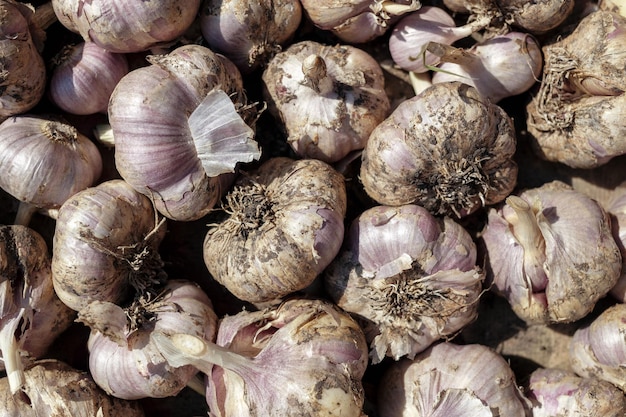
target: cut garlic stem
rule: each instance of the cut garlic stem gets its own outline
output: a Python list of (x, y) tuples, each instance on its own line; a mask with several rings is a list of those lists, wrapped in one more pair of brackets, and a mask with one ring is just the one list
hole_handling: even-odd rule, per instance
[(22, 201), (18, 204), (18, 209), (14, 223), (16, 225), (28, 226), (34, 214), (37, 212), (38, 208), (32, 204)]
[(454, 63), (461, 66), (469, 66), (474, 64), (479, 59), (476, 55), (466, 50), (449, 45), (436, 42), (429, 42), (426, 46), (426, 50), (439, 58), (440, 62), (445, 62)]
[(15, 334), (25, 310), (24, 308), (21, 308), (18, 315), (4, 323), (3, 327), (0, 331), (0, 350), (5, 369), (8, 379), (9, 386), (12, 394), (14, 394), (20, 390), (25, 383), (24, 371)]
[(322, 57), (316, 54), (311, 54), (302, 61), (302, 71), (304, 75), (304, 84), (308, 86), (321, 95), (331, 92), (333, 89), (332, 79), (328, 76), (326, 63)]

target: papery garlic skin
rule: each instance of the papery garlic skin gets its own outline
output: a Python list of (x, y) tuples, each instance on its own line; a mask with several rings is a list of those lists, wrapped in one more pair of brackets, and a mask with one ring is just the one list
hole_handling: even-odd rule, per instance
[[(150, 340), (150, 332), (184, 333), (210, 341), (214, 340), (217, 329), (217, 318), (207, 294), (196, 284), (191, 281), (178, 279), (168, 281), (161, 292), (152, 299), (146, 299), (138, 311), (140, 320), (133, 326), (127, 322), (127, 316), (119, 307), (119, 316), (91, 314), (87, 315), (80, 315), (78, 319), (89, 325), (92, 329), (88, 342), (89, 356), (89, 370), (96, 383), (108, 394), (120, 399), (159, 398), (173, 396), (179, 393), (197, 372), (193, 366), (177, 367), (170, 367), (157, 348)], [(123, 329), (111, 338), (106, 332), (113, 328)], [(128, 313), (132, 318), (135, 313), (132, 309)]]
[(488, 347), (476, 344), (458, 345), (448, 342), (443, 342), (434, 345), (411, 360), (405, 358), (391, 364), (380, 379), (377, 397), (377, 409), (380, 417), (462, 416), (491, 417), (505, 416), (512, 417), (527, 417), (529, 405), (521, 390), (516, 384), (515, 375), (504, 358)]
[(614, 238), (619, 248), (622, 259), (622, 266), (620, 276), (615, 286), (610, 289), (610, 294), (621, 303), (626, 302), (626, 192), (614, 190), (614, 196), (604, 206), (611, 216), (611, 224)]
[(104, 0), (93, 0), (86, 2), (79, 0), (53, 0), (52, 5), (59, 20), (66, 28), (81, 35), (85, 41), (91, 41), (110, 51), (121, 53), (145, 51), (157, 45), (173, 41), (184, 33), (192, 24), (198, 12), (202, 0), (158, 0), (135, 2), (131, 2)]
[(437, 215), (463, 217), (476, 211), (481, 207), (502, 201), (513, 189), (517, 181), (517, 166), (513, 158), (516, 148), (516, 138), (512, 121), (503, 109), (481, 96), (475, 88), (459, 82), (447, 82), (433, 85), (414, 97), (404, 101), (381, 123), (373, 131), (363, 152), (360, 179), (367, 194), (378, 203), (384, 205), (417, 204)]
[(22, 395), (9, 395), (6, 378), (0, 378), (0, 415), (7, 417), (73, 416), (78, 417), (96, 416), (101, 417), (144, 417), (144, 411), (138, 402), (127, 401), (111, 397), (101, 390), (95, 383), (88, 372), (76, 369), (66, 363), (53, 359), (38, 360), (34, 365), (26, 371), (25, 384)]
[(595, 377), (613, 384), (626, 393), (626, 341), (624, 336), (626, 332), (626, 305), (620, 303), (606, 309), (588, 325), (580, 328), (575, 332), (570, 344), (570, 359), (572, 370), (582, 377)]
[(193, 44), (180, 47), (166, 55), (151, 56), (151, 65), (133, 70), (120, 80), (112, 95), (108, 110), (109, 120), (115, 141), (115, 163), (120, 174), (131, 186), (151, 199), (159, 212), (167, 218), (180, 221), (198, 220), (210, 211), (230, 185), (239, 162), (244, 163), (260, 158), (260, 151), (254, 139), (254, 132), (239, 115), (238, 109), (246, 105), (241, 76), (235, 65), (224, 57), (203, 46)]
[(373, 363), (380, 363), (387, 355), (397, 360), (404, 355), (413, 360), (415, 355), (429, 347), (433, 342), (456, 332), (476, 318), (484, 275), (476, 265), (476, 247), (470, 234), (451, 218), (436, 218), (423, 208), (412, 204), (397, 207), (379, 206), (366, 210), (354, 220), (346, 237), (344, 247), (324, 273), (325, 288), (339, 307), (363, 319), (363, 325), (371, 347), (370, 355)]
[(239, 178), (226, 197), (226, 217), (212, 225), (205, 238), (203, 247), (204, 261), (211, 275), (237, 297), (242, 300), (254, 303), (266, 302), (278, 299), (308, 286), (335, 257), (343, 241), (345, 215), (347, 207), (347, 198), (343, 176), (326, 163), (313, 159), (294, 160), (286, 157), (276, 157), (268, 160), (254, 170)]
[(302, 20), (302, 8), (300, 0), (203, 0), (200, 12), (200, 27), (204, 38), (211, 49), (224, 55), (232, 61), (244, 75), (266, 65), (269, 60), (293, 37)]
[(78, 312), (93, 301), (124, 302), (137, 289), (147, 287), (164, 279), (163, 265), (158, 252), (159, 245), (165, 235), (166, 226), (158, 223), (151, 201), (122, 180), (114, 179), (86, 189), (74, 195), (59, 209), (53, 241), (52, 273), (55, 290), (63, 302)]
[[(596, 11), (583, 18), (573, 32), (559, 41), (543, 47), (545, 65), (540, 90), (527, 106), (527, 124), (532, 147), (537, 155), (547, 160), (559, 162), (574, 168), (593, 168), (604, 164), (614, 157), (626, 153), (626, 128), (623, 115), (626, 99), (626, 83), (621, 75), (626, 68), (626, 17), (606, 11)], [(587, 44), (590, 37), (599, 40), (592, 45)]]
[(227, 363), (222, 366), (215, 365), (209, 368), (207, 373), (206, 396), (213, 417), (251, 417), (261, 415), (269, 417), (331, 416), (361, 417), (364, 394), (361, 380), (367, 365), (367, 346), (362, 330), (350, 316), (330, 303), (318, 300), (292, 299), (275, 308), (254, 312), (244, 311), (236, 315), (224, 317), (220, 323), (216, 343), (246, 357), (250, 361), (250, 365), (231, 367)]
[(572, 417), (576, 416), (595, 417), (620, 417), (626, 415), (626, 397), (623, 392), (613, 385), (596, 377), (579, 377), (574, 372), (558, 369), (540, 368), (530, 373), (527, 396), (533, 405), (532, 410), (533, 417), (551, 417), (555, 416)]
[(330, 163), (338, 162), (352, 151), (363, 149), (372, 130), (387, 116), (390, 105), (384, 86), (384, 77), (381, 67), (367, 52), (349, 45), (325, 45), (311, 41), (301, 41), (291, 46), (271, 59), (262, 75), (270, 112), (283, 123), (287, 134), (287, 140), (295, 152), (301, 157), (314, 158)]
[(592, 310), (596, 302), (614, 286), (620, 274), (622, 261), (619, 249), (612, 235), (610, 218), (607, 213), (596, 201), (557, 180), (536, 188), (528, 189), (516, 196), (509, 197), (504, 205), (489, 210), (487, 224), (481, 234), (481, 240), (485, 247), (487, 279), (493, 283), (493, 288), (507, 299), (515, 313), (527, 323), (556, 323), (573, 322), (583, 317)]

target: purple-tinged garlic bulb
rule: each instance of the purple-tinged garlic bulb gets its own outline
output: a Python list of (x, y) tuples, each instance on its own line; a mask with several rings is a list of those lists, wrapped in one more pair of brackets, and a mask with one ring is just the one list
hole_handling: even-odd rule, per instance
[(360, 0), (342, 1), (332, 0), (328, 1), (310, 0), (300, 0), (308, 18), (317, 27), (323, 30), (328, 30), (344, 42), (355, 44), (368, 42), (385, 34), (403, 15), (408, 14), (420, 9), (421, 3), (417, 0)]
[(88, 372), (76, 369), (64, 362), (53, 359), (38, 360), (34, 365), (25, 371), (25, 383), (21, 393), (17, 395), (10, 394), (8, 389), (7, 378), (0, 378), (0, 415), (20, 417), (62, 416), (85, 417), (89, 416), (106, 417), (144, 417), (144, 412), (139, 402), (122, 400), (109, 396), (97, 386)]
[(275, 117), (283, 123), (287, 134), (287, 141), (299, 156), (319, 159), (330, 164), (339, 161), (352, 151), (363, 149), (371, 132), (388, 114), (390, 103), (384, 88), (384, 77), (381, 67), (373, 57), (363, 50), (347, 45), (325, 45), (311, 41), (303, 41), (292, 45), (272, 58), (262, 76), (270, 110)]
[(108, 51), (102, 48), (93, 42), (82, 42), (75, 45), (70, 45), (64, 48), (54, 59), (55, 65), (50, 78), (49, 93), (52, 102), (63, 110), (75, 115), (84, 115), (107, 112), (110, 97), (115, 87), (121, 78), (128, 73), (129, 69), (128, 61), (125, 55)]
[(608, 382), (616, 386), (626, 393), (626, 304), (619, 303), (606, 309), (588, 325), (580, 328), (575, 332), (570, 344), (570, 359), (572, 370), (581, 377), (595, 377)]
[(620, 191), (614, 190), (614, 198), (610, 199), (604, 206), (611, 216), (612, 221), (611, 224), (614, 238), (620, 250), (622, 261), (621, 274), (615, 286), (610, 289), (610, 294), (620, 302), (626, 302), (626, 191), (622, 190)]
[(528, 416), (529, 404), (516, 382), (515, 375), (506, 360), (496, 352), (486, 346), (477, 344), (459, 345), (448, 342), (443, 342), (434, 345), (411, 360), (405, 358), (391, 364), (380, 380), (377, 398), (379, 417), (420, 417), (424, 416), (523, 417)]
[(425, 209), (414, 205), (406, 205), (398, 207), (379, 206), (368, 209), (354, 220), (347, 234), (343, 248), (324, 273), (325, 287), (338, 306), (362, 320), (362, 324), (371, 347), (370, 356), (375, 364), (389, 356), (396, 360), (403, 356), (413, 359), (416, 354), (426, 349), (434, 342), (458, 331), (477, 317), (478, 303), (482, 290), (483, 274), (476, 265), (477, 250), (471, 236), (463, 227), (448, 217), (436, 218)]
[(195, 20), (200, 7), (201, 0), (169, 0), (135, 1), (128, 2), (105, 0), (53, 0), (52, 5), (60, 23), (69, 30), (81, 35), (85, 41), (91, 41), (112, 52), (123, 53), (144, 51), (156, 46), (174, 41), (185, 33)]
[(89, 357), (89, 370), (96, 383), (108, 394), (120, 399), (161, 398), (177, 395), (199, 371), (193, 366), (174, 367), (169, 365), (159, 350), (159, 346), (152, 341), (151, 334), (157, 332), (168, 335), (180, 333), (209, 342), (214, 341), (217, 330), (217, 317), (208, 296), (195, 282), (177, 279), (168, 281), (158, 292), (145, 292), (138, 295), (134, 302), (125, 308), (109, 302), (94, 302), (78, 314), (78, 320), (92, 328), (88, 341)]
[[(626, 17), (606, 11), (596, 11), (583, 18), (573, 32), (559, 41), (543, 46), (544, 64), (543, 75), (539, 91), (527, 106), (527, 121), (529, 136), (535, 153), (546, 160), (559, 162), (574, 168), (593, 168), (604, 164), (614, 157), (626, 153), (626, 125), (623, 110), (626, 106), (626, 79), (622, 76), (626, 68)], [(590, 45), (589, 39), (598, 39)]]
[(63, 302), (74, 310), (79, 311), (95, 300), (116, 303), (124, 302), (138, 290), (143, 290), (164, 280), (163, 263), (158, 252), (158, 247), (165, 235), (166, 228), (163, 220), (159, 223), (150, 200), (135, 190), (123, 180), (114, 179), (86, 189), (74, 195), (59, 209), (53, 241), (52, 269), (54, 288)]
[(72, 195), (94, 184), (102, 173), (102, 157), (96, 145), (73, 126), (67, 123), (43, 116), (23, 114), (9, 118), (0, 124), (0, 187), (23, 203), (20, 208), (15, 223), (27, 225), (36, 209), (57, 209)]
[(441, 44), (429, 44), (427, 50), (437, 56), (441, 61), (432, 77), (432, 83), (438, 83), (452, 81), (458, 81), (466, 83), (476, 88), (480, 94), (496, 103), (505, 98), (524, 93), (533, 86), (541, 75), (543, 60), (540, 46), (537, 40), (527, 33), (517, 32), (509, 32), (502, 35), (498, 35), (478, 43), (467, 49), (458, 48)]
[(204, 241), (204, 260), (211, 275), (239, 299), (253, 303), (270, 302), (305, 288), (310, 285), (335, 257), (341, 246), (344, 235), (344, 219), (347, 207), (347, 199), (344, 177), (326, 163), (315, 159), (292, 160), (286, 157), (275, 157), (266, 161), (256, 169), (241, 176), (226, 196), (224, 218), (212, 224)]
[(461, 82), (448, 82), (433, 85), (418, 95), (401, 103), (390, 116), (374, 129), (363, 152), (360, 174), (361, 181), (367, 194), (381, 205), (394, 205), (415, 204), (425, 208), (435, 215), (450, 215), (462, 217), (474, 212), (481, 207), (499, 202), (511, 193), (517, 181), (517, 166), (513, 159), (516, 148), (515, 132), (511, 118), (498, 106), (481, 96), (475, 88)]
[(25, 381), (24, 370), (36, 359), (43, 357), (56, 338), (72, 324), (75, 314), (57, 296), (53, 287), (50, 257), (45, 239), (34, 230), (22, 225), (1, 225), (0, 230), (0, 368), (6, 371), (11, 392), (15, 393), (24, 387)]
[(623, 417), (626, 413), (626, 395), (615, 386), (595, 377), (580, 377), (573, 372), (559, 369), (539, 368), (530, 374), (527, 395), (532, 404), (532, 417), (572, 416), (599, 417)]
[(299, 0), (204, 0), (200, 12), (200, 26), (202, 34), (211, 49), (226, 56), (238, 67), (242, 74), (248, 74), (263, 66), (290, 41), (301, 23), (302, 15), (302, 7)]
[(170, 335), (154, 332), (151, 338), (172, 366), (192, 365), (206, 374), (206, 399), (213, 417), (251, 417), (255, 416), (278, 417), (322, 416), (335, 417), (364, 417), (362, 410), (364, 399), (362, 380), (367, 364), (367, 345), (361, 328), (348, 314), (327, 301), (295, 298), (276, 307), (254, 312), (244, 311), (232, 316), (226, 316), (221, 320), (215, 344), (181, 333)]
[(589, 313), (600, 298), (604, 297), (615, 284), (620, 274), (622, 261), (619, 249), (612, 235), (610, 218), (606, 211), (594, 200), (558, 180), (508, 197), (505, 203), (489, 210), (487, 223), (481, 234), (481, 240), (485, 247), (487, 280), (492, 283), (494, 289), (508, 300), (514, 312), (527, 323), (563, 323), (576, 321)]
[(231, 61), (203, 46), (191, 44), (179, 47), (168, 54), (149, 57), (150, 65), (133, 70), (120, 80), (111, 97), (108, 113), (115, 144), (115, 163), (120, 174), (133, 188), (149, 197), (162, 215), (173, 220), (184, 221), (196, 220), (207, 214), (219, 200), (231, 183), (239, 163), (247, 163), (259, 158), (261, 153), (254, 139), (254, 131), (240, 116), (239, 111), (246, 105), (241, 75)]

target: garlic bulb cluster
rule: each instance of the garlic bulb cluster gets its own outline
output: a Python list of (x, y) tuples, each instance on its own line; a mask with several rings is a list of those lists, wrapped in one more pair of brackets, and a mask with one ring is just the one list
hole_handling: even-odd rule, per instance
[(207, 294), (195, 282), (179, 279), (171, 279), (161, 288), (139, 294), (133, 303), (124, 309), (112, 303), (104, 302), (94, 302), (79, 314), (78, 320), (86, 324), (92, 329), (88, 340), (89, 358), (89, 370), (95, 382), (107, 393), (117, 398), (130, 400), (149, 397), (159, 398), (177, 395), (198, 372), (193, 366), (171, 367), (160, 352), (158, 347), (151, 339), (151, 334), (158, 332), (165, 334), (181, 333), (201, 340), (214, 341), (217, 330), (217, 318)]
[(254, 139), (254, 130), (243, 120), (239, 111), (246, 105), (241, 75), (231, 61), (203, 46), (191, 44), (179, 47), (165, 55), (154, 55), (149, 58), (151, 65), (138, 68), (130, 72), (120, 80), (111, 96), (108, 115), (115, 142), (115, 163), (120, 174), (133, 188), (149, 197), (162, 215), (173, 220), (188, 221), (199, 219), (210, 211), (231, 183), (239, 163), (247, 163), (259, 158), (261, 153)]
[(52, 5), (59, 21), (68, 29), (81, 35), (85, 41), (91, 41), (103, 48), (113, 52), (123, 53), (144, 51), (163, 43), (168, 43), (177, 39), (191, 26), (199, 11), (201, 0), (163, 0), (132, 2), (120, 2), (105, 0), (93, 0), (86, 2), (82, 0), (53, 0)]
[(436, 45), (429, 44), (426, 50), (439, 58), (440, 62), (432, 77), (432, 82), (437, 83), (451, 81), (459, 81), (474, 86), (480, 94), (495, 102), (527, 91), (534, 85), (541, 75), (543, 61), (541, 48), (537, 40), (529, 34), (521, 32), (509, 32), (502, 35), (498, 35), (477, 43), (470, 48), (464, 49), (440, 44)]
[(595, 377), (580, 377), (573, 372), (560, 369), (539, 368), (531, 373), (528, 386), (527, 395), (532, 404), (532, 417), (574, 416), (576, 415), (588, 417), (620, 417), (626, 415), (626, 397), (623, 392), (613, 385)]
[(266, 161), (256, 169), (241, 176), (227, 195), (224, 208), (225, 217), (214, 223), (209, 230), (204, 241), (204, 260), (211, 275), (239, 299), (254, 303), (269, 302), (303, 289), (312, 283), (334, 258), (340, 249), (344, 235), (344, 218), (346, 213), (347, 199), (343, 176), (326, 163), (315, 159), (294, 160), (286, 157), (275, 157)]
[(160, 282), (164, 279), (163, 264), (157, 249), (165, 234), (165, 223), (158, 223), (151, 201), (122, 180), (114, 179), (86, 189), (69, 198), (59, 209), (53, 241), (52, 275), (55, 291), (64, 303), (74, 310), (80, 311), (93, 301), (124, 302), (138, 290), (142, 290)]
[(302, 20), (302, 7), (299, 0), (203, 0), (200, 12), (200, 26), (202, 34), (211, 49), (224, 55), (232, 61), (244, 75), (266, 65), (269, 60), (293, 37)]
[(17, 224), (28, 224), (35, 209), (57, 209), (72, 195), (94, 184), (102, 172), (102, 158), (100, 152), (94, 143), (70, 124), (49, 117), (31, 114), (23, 114), (8, 119), (0, 124), (0, 187), (25, 204), (22, 211), (18, 213)]
[[(550, 161), (559, 162), (574, 168), (593, 168), (604, 164), (614, 157), (626, 153), (626, 127), (622, 116), (626, 100), (626, 83), (621, 75), (626, 68), (626, 17), (610, 12), (598, 10), (584, 17), (573, 32), (559, 41), (543, 46), (544, 66), (540, 90), (527, 106), (527, 121), (529, 136), (537, 155)], [(593, 45), (589, 45), (589, 38), (598, 39)]]
[(422, 6), (418, 0), (359, 0), (344, 2), (333, 0), (328, 1), (310, 0), (300, 0), (307, 16), (318, 28), (329, 31), (345, 42), (355, 44), (368, 42), (384, 34), (404, 15), (416, 11)]
[(463, 227), (448, 217), (436, 218), (425, 209), (414, 205), (405, 205), (400, 207), (378, 206), (364, 211), (353, 222), (346, 237), (344, 247), (324, 273), (325, 288), (338, 306), (360, 318), (370, 345), (372, 362), (377, 364), (388, 355), (396, 360), (403, 356), (413, 359), (416, 354), (426, 349), (434, 342), (456, 332), (476, 318), (479, 298), (482, 292), (483, 273), (476, 265), (476, 248), (471, 236)]
[(129, 72), (128, 60), (124, 54), (114, 53), (104, 49), (93, 42), (82, 42), (64, 48), (55, 59), (55, 66), (50, 78), (49, 93), (52, 102), (61, 109), (73, 114), (84, 115), (98, 113), (106, 113), (110, 97), (115, 87), (121, 78)]
[(349, 45), (339, 45), (331, 46), (312, 41), (303, 41), (293, 45), (270, 60), (262, 76), (270, 110), (285, 126), (288, 142), (299, 156), (318, 159), (330, 163), (338, 162), (352, 151), (363, 149), (372, 130), (387, 116), (390, 105), (384, 86), (384, 76), (381, 68), (371, 55), (360, 49)]
[(482, 96), (474, 87), (458, 82), (447, 82), (432, 85), (416, 96), (401, 103), (392, 114), (374, 129), (363, 152), (360, 179), (367, 194), (381, 205), (417, 204), (437, 215), (467, 216), (482, 207), (501, 201), (512, 192), (517, 180), (517, 166), (513, 159), (516, 148), (516, 138), (512, 121), (503, 109)]
[(526, 417), (529, 409), (528, 401), (516, 383), (515, 375), (504, 358), (486, 346), (477, 344), (459, 345), (448, 342), (442, 342), (431, 347), (411, 360), (405, 359), (392, 363), (382, 376), (377, 397), (379, 417), (418, 416)]
[(571, 367), (579, 375), (583, 377), (594, 377), (611, 383), (626, 393), (626, 343), (624, 343), (624, 335), (626, 331), (626, 304), (617, 304), (606, 309), (588, 325), (580, 328), (575, 332), (570, 344)]
[(38, 361), (31, 367), (25, 371), (25, 383), (21, 395), (10, 395), (7, 389), (7, 378), (0, 378), (0, 414), (4, 416), (36, 417), (43, 416), (57, 416), (144, 417), (144, 412), (140, 404), (136, 402), (123, 400), (109, 396), (100, 389), (87, 372), (76, 369), (64, 362), (52, 359)]
[(6, 117), (27, 112), (37, 105), (44, 94), (47, 80), (45, 63), (40, 53), (41, 51), (31, 33), (30, 21), (34, 10), (27, 5), (17, 1), (3, 0), (0, 3), (0, 33), (2, 37), (0, 44), (0, 70), (2, 74), (0, 81), (0, 120), (4, 120)]
[(620, 274), (622, 261), (619, 249), (612, 235), (610, 218), (606, 211), (594, 200), (559, 181), (553, 181), (508, 197), (505, 203), (489, 210), (487, 224), (480, 237), (485, 248), (487, 279), (493, 284), (493, 288), (507, 299), (515, 313), (527, 323), (553, 323), (572, 322), (582, 318), (592, 310), (598, 300), (607, 294), (615, 284)]
[(0, 368), (6, 371), (8, 384), (12, 393), (18, 392), (26, 382), (24, 371), (34, 360), (44, 356), (50, 346), (59, 335), (68, 328), (74, 319), (74, 312), (62, 303), (53, 288), (50, 257), (47, 245), (43, 237), (34, 230), (22, 225), (0, 225)]
[(367, 347), (362, 330), (349, 315), (329, 302), (313, 299), (294, 298), (274, 308), (251, 312), (247, 311), (222, 318), (215, 344), (183, 333), (169, 335), (159, 332), (153, 332), (152, 339), (172, 366), (192, 365), (206, 374), (206, 399), (213, 417), (239, 416), (294, 417), (306, 416), (363, 417), (364, 394), (362, 380), (367, 364)]

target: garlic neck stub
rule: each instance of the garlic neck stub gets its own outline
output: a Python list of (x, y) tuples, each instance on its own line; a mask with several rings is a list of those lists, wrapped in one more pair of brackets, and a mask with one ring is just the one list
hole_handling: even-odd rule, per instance
[(456, 332), (476, 318), (479, 298), (482, 292), (483, 273), (476, 265), (476, 248), (470, 235), (459, 225), (449, 218), (437, 219), (420, 206), (407, 205), (399, 207), (379, 206), (366, 210), (352, 224), (342, 250), (324, 273), (325, 287), (338, 306), (362, 319), (371, 349), (370, 355), (374, 364), (389, 356), (397, 360), (405, 355), (410, 359), (430, 346), (433, 342)]
[(621, 254), (612, 234), (610, 216), (597, 202), (562, 182), (554, 181), (535, 188), (526, 190), (519, 194), (510, 196), (505, 203), (489, 211), (487, 223), (481, 234), (480, 240), (485, 254), (487, 277), (494, 289), (508, 300), (514, 312), (527, 323), (564, 323), (576, 321), (590, 312), (598, 300), (607, 294), (617, 281), (621, 270)]

